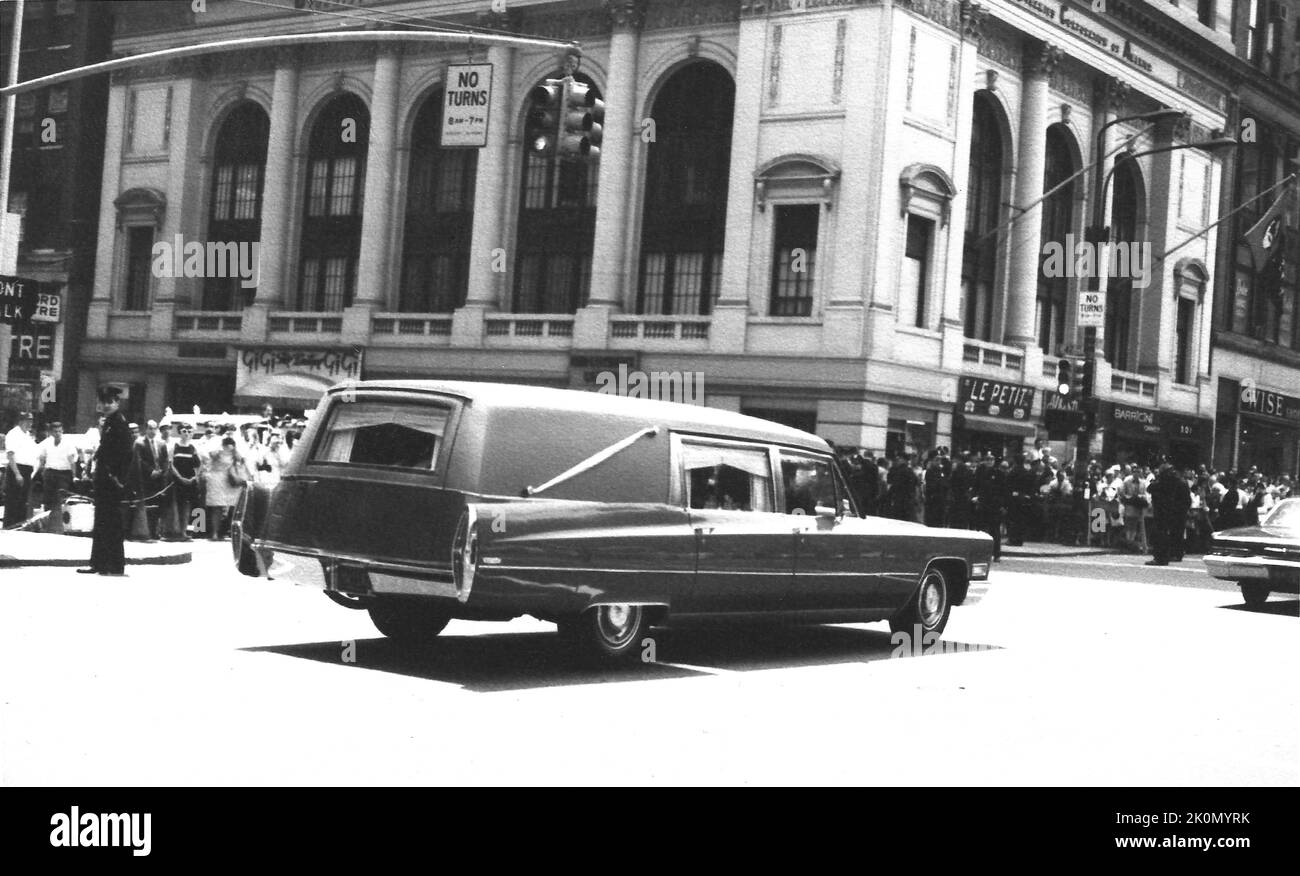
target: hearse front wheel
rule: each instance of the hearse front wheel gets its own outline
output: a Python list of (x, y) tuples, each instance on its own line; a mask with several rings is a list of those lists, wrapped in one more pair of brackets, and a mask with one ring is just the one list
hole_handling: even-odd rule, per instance
[(368, 611), (373, 624), (386, 637), (405, 644), (424, 644), (438, 635), (447, 625), (452, 618), (450, 611), (422, 600), (389, 600), (385, 599), (370, 605)]
[(906, 606), (890, 620), (891, 631), (913, 633), (918, 626), (922, 635), (929, 633), (941, 634), (946, 626), (951, 610), (948, 579), (940, 568), (931, 566), (923, 573), (917, 589)]
[(1259, 581), (1245, 580), (1239, 583), (1245, 604), (1249, 607), (1256, 608), (1263, 606), (1267, 601), (1271, 592), (1267, 585)]
[(570, 640), (583, 655), (609, 661), (630, 661), (640, 655), (643, 639), (650, 629), (649, 614), (644, 606), (621, 604), (595, 606), (576, 619), (559, 624), (561, 635)]

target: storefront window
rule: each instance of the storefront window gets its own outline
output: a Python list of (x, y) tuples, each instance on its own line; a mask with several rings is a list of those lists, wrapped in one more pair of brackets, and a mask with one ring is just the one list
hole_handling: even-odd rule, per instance
[(921, 455), (935, 447), (935, 432), (933, 423), (910, 419), (890, 418), (888, 422), (888, 428), (886, 444), (886, 455), (893, 456), (902, 453)]

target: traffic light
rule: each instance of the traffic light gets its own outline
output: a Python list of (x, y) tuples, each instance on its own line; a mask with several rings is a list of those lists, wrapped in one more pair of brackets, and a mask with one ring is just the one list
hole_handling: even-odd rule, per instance
[(590, 85), (570, 78), (565, 81), (560, 118), (558, 152), (561, 159), (575, 160), (598, 157), (602, 134), (605, 106), (603, 101), (596, 97)]
[(555, 154), (558, 134), (560, 113), (565, 91), (565, 80), (555, 79), (548, 79), (531, 90), (529, 95), (530, 107), (526, 118), (525, 135), (525, 147), (530, 154), (542, 156)]
[(1080, 396), (1085, 398), (1092, 397), (1095, 393), (1094, 378), (1095, 372), (1094, 368), (1095, 356), (1088, 356), (1081, 360), (1079, 370)]
[(1070, 396), (1076, 391), (1074, 379), (1074, 364), (1072, 360), (1065, 358), (1061, 358), (1057, 364), (1057, 390), (1058, 394), (1064, 397)]

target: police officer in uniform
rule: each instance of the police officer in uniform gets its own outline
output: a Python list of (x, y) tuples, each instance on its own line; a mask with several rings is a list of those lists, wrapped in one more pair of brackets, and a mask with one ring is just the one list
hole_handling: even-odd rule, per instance
[(117, 390), (108, 388), (101, 392), (100, 399), (105, 417), (100, 434), (100, 442), (94, 458), (94, 509), (93, 542), (89, 568), (77, 569), (81, 574), (124, 575), (124, 530), (120, 503), (126, 496), (126, 484), (133, 457), (133, 440), (126, 420), (119, 409), (121, 399)]
[(993, 560), (999, 560), (1001, 553), (1001, 527), (1003, 511), (1007, 503), (1007, 463), (1003, 461), (995, 461), (990, 457), (986, 457), (976, 472), (975, 485), (976, 522), (978, 529), (988, 533), (993, 539)]
[(1184, 537), (1188, 511), (1191, 506), (1190, 490), (1185, 480), (1169, 462), (1164, 462), (1149, 490), (1152, 503), (1153, 520), (1155, 532), (1153, 558), (1146, 565), (1159, 566), (1168, 565), (1169, 561), (1178, 562), (1184, 558)]

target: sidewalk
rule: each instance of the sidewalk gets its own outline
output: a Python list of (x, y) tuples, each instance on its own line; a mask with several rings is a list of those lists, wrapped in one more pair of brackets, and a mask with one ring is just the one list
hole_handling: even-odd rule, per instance
[(1028, 542), (1020, 546), (1009, 546), (1004, 542), (1002, 548), (1002, 557), (1033, 557), (1037, 558), (1058, 557), (1083, 557), (1087, 556), (1123, 554), (1136, 555), (1120, 549), (1095, 546), (1089, 547), (1081, 545), (1065, 545), (1054, 543), (1048, 543)]
[[(0, 535), (0, 569), (30, 566), (88, 566), (92, 542), (90, 537), (18, 531), (2, 531)], [(125, 552), (127, 565), (164, 565), (190, 563), (192, 559), (191, 545), (183, 542), (165, 542), (147, 543), (126, 541)]]

